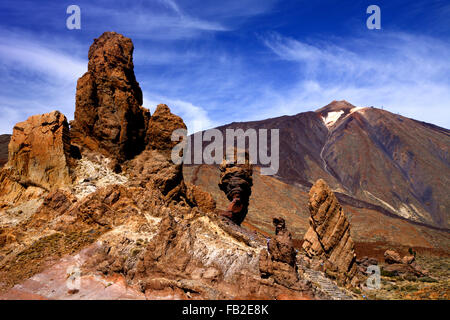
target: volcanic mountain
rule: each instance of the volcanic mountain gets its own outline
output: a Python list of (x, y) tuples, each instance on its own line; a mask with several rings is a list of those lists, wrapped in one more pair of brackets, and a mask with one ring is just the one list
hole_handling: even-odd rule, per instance
[(244, 122), (236, 122), (216, 128), (223, 132), (227, 129), (280, 129), (280, 160), (279, 170), (275, 177), (288, 184), (307, 190), (317, 179), (322, 178), (328, 182), (341, 201), (356, 207), (378, 210), (386, 215), (397, 216), (417, 223), (447, 230), (449, 226), (450, 188), (450, 131), (430, 124), (418, 121), (372, 107), (356, 107), (345, 101), (333, 101), (328, 105), (313, 112), (306, 112), (291, 116), (284, 116), (260, 121)]

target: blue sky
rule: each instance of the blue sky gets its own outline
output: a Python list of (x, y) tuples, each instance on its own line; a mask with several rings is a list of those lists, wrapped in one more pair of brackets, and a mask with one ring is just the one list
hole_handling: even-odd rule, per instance
[[(47, 1), (1, 0), (0, 5), (0, 133), (10, 133), (14, 124), (32, 115), (57, 109), (73, 120), (76, 81), (87, 69), (87, 53), (92, 40), (106, 31), (116, 31), (132, 39), (135, 46), (134, 58), (136, 75), (144, 94), (144, 106), (153, 111), (158, 103), (167, 103), (173, 112), (182, 116), (191, 132), (235, 121), (255, 120), (318, 109), (333, 100), (346, 100), (358, 106), (382, 106), (389, 111), (450, 128), (450, 2), (442, 0), (412, 1), (379, 1), (225, 0), (76, 1)], [(66, 25), (66, 7), (76, 3), (81, 9), (81, 30), (67, 30)], [(366, 7), (376, 3), (381, 9), (381, 30), (369, 30), (366, 26)]]

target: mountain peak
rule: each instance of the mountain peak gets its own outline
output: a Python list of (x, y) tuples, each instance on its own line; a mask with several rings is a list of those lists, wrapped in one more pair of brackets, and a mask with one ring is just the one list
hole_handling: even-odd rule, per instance
[(321, 116), (326, 126), (329, 127), (333, 126), (338, 120), (362, 108), (363, 107), (357, 107), (353, 105), (345, 100), (338, 101), (334, 100), (331, 103), (315, 111), (317, 113)]
[(332, 102), (325, 106), (315, 111), (323, 116), (330, 112), (333, 112), (342, 111), (346, 114), (350, 112), (352, 109), (356, 108), (355, 106), (345, 100), (338, 101), (334, 100)]

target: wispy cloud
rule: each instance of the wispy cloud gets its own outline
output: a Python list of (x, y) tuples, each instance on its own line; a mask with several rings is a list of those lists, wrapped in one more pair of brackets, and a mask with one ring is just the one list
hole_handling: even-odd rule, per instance
[(47, 47), (40, 42), (29, 40), (24, 40), (23, 35), (19, 35), (10, 33), (0, 33), (0, 54), (1, 60), (0, 64), (7, 69), (22, 68), (26, 70), (38, 72), (52, 78), (57, 78), (57, 80), (72, 81), (84, 73), (87, 69), (87, 62), (66, 53)]
[[(159, 0), (147, 3), (139, 2), (127, 3), (126, 5), (120, 4), (113, 6), (109, 5), (109, 2), (98, 2), (94, 3), (90, 2), (83, 4), (82, 8), (86, 21), (85, 25), (88, 30), (95, 29), (102, 25), (106, 26), (119, 32), (133, 36), (133, 38), (160, 40), (166, 41), (186, 39), (197, 37), (206, 32), (210, 32), (227, 31), (229, 29), (219, 21), (202, 19), (201, 17), (193, 16), (185, 12), (175, 1), (169, 0)], [(101, 22), (94, 21), (101, 18)]]
[(450, 44), (433, 38), (400, 33), (384, 33), (380, 35), (367, 37), (344, 39), (335, 39), (336, 41), (322, 41), (318, 39), (314, 42), (300, 41), (273, 33), (261, 39), (265, 45), (280, 59), (292, 62), (296, 68), (298, 76), (297, 80), (290, 89), (277, 96), (277, 103), (284, 112), (295, 111), (299, 105), (319, 107), (335, 99), (345, 99), (357, 105), (368, 106), (366, 105), (383, 106), (390, 111), (449, 127), (450, 111), (450, 65), (447, 58), (450, 54)]
[(48, 112), (56, 109), (61, 111), (70, 118), (73, 114), (75, 95), (76, 81), (87, 69), (87, 62), (62, 50), (46, 45), (39, 41), (34, 40), (26, 33), (20, 33), (3, 30), (0, 34), (0, 68), (2, 76), (0, 80), (0, 112), (1, 116), (0, 125), (0, 132), (6, 133), (11, 132), (14, 124), (34, 114)]
[(0, 9), (20, 21), (13, 32), (6, 16), (0, 24), (0, 114), (0, 132), (10, 132), (13, 125), (31, 115), (59, 109), (70, 119), (74, 113), (76, 80), (86, 71), (88, 50), (93, 38), (108, 30), (119, 32), (132, 39), (135, 45), (134, 59), (136, 76), (144, 92), (144, 106), (152, 108), (159, 103), (167, 103), (173, 112), (182, 116), (191, 132), (234, 121), (256, 120), (317, 109), (333, 100), (345, 99), (359, 106), (371, 105), (450, 128), (450, 65), (447, 60), (450, 55), (450, 44), (442, 40), (410, 33), (378, 32), (364, 34), (344, 33), (341, 38), (333, 37), (319, 38), (315, 32), (307, 38), (286, 37), (279, 33), (269, 31), (280, 16), (275, 15), (262, 23), (263, 27), (256, 37), (253, 22), (272, 10), (278, 0), (228, 0), (218, 5), (216, 1), (193, 0), (163, 0), (124, 2), (115, 0), (79, 1), (82, 14), (82, 31), (69, 31), (65, 29), (65, 7), (61, 3), (56, 11), (52, 2), (44, 2), (42, 10), (34, 14), (35, 2), (22, 0), (22, 9), (12, 2), (2, 2)]

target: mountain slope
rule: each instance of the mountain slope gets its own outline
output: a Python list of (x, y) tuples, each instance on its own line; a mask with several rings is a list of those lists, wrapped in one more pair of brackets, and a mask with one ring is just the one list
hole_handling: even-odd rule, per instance
[[(447, 252), (450, 247), (450, 233), (416, 223), (413, 223), (406, 219), (395, 215), (387, 215), (380, 207), (374, 206), (366, 208), (352, 204), (348, 201), (341, 201), (344, 211), (351, 224), (351, 237), (357, 242), (357, 247), (366, 248), (368, 243), (376, 243), (384, 248), (392, 246), (402, 246), (418, 248), (436, 248)], [(284, 217), (297, 244), (299, 245), (309, 227), (308, 192), (303, 186), (285, 183), (276, 177), (260, 175), (259, 170), (254, 170), (252, 193), (250, 200), (249, 212), (243, 224), (246, 228), (258, 230), (266, 234), (273, 234), (272, 217), (279, 216)], [(183, 173), (186, 181), (197, 185), (211, 194), (216, 202), (218, 208), (226, 208), (229, 202), (223, 192), (219, 189), (218, 184), (219, 169), (212, 165), (201, 165), (199, 166), (184, 166)]]
[(236, 122), (216, 128), (223, 132), (227, 129), (280, 129), (280, 166), (276, 178), (288, 183), (308, 188), (319, 178), (324, 178), (337, 194), (341, 201), (364, 208), (377, 208), (386, 214), (402, 217), (415, 222), (448, 230), (450, 201), (449, 193), (450, 177), (450, 130), (414, 120), (373, 107), (363, 108), (356, 107), (345, 101), (334, 101), (328, 105), (314, 112), (308, 112), (251, 122)]
[(450, 132), (445, 130), (434, 130), (413, 120), (381, 110), (373, 108), (363, 108), (348, 114), (331, 127), (328, 141), (324, 147), (323, 157), (332, 173), (351, 195), (369, 202), (380, 205), (397, 214), (411, 220), (445, 228), (448, 227), (448, 209), (450, 205), (449, 191), (450, 179), (450, 160), (448, 152), (450, 145)]

